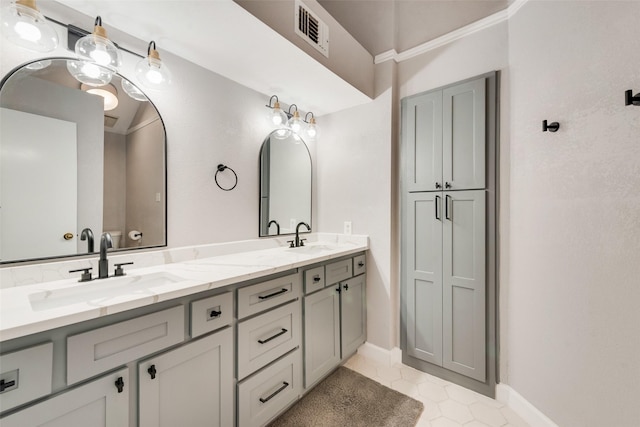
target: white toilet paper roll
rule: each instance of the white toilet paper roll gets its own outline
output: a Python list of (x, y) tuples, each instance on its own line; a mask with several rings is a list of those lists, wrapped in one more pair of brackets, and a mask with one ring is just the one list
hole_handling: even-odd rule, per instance
[(136, 241), (141, 239), (142, 235), (142, 234), (140, 231), (136, 230), (131, 230), (128, 235), (130, 239)]

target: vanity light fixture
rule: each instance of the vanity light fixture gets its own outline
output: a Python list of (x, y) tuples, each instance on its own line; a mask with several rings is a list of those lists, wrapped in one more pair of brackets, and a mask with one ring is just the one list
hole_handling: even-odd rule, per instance
[[(289, 118), (288, 124), (291, 129), (294, 133), (299, 134), (302, 128), (302, 121), (299, 114), (297, 104), (292, 104), (289, 108), (287, 115), (290, 119)], [(291, 109), (295, 106), (295, 111), (291, 114)]]
[[(277, 96), (273, 95), (270, 99), (268, 104), (265, 106), (273, 110), (269, 112), (268, 118), (273, 125), (278, 127), (282, 126), (286, 126), (288, 120), (287, 116), (280, 107), (280, 104)], [(271, 105), (274, 98), (275, 98), (275, 104)]]
[(102, 20), (100, 16), (96, 16), (93, 33), (86, 35), (78, 40), (75, 45), (75, 52), (79, 61), (68, 61), (67, 67), (69, 71), (76, 79), (82, 83), (94, 86), (102, 86), (108, 84), (118, 69), (122, 62), (120, 51), (114, 43), (108, 39), (106, 30), (102, 25)]
[(84, 84), (81, 85), (81, 89), (86, 92), (95, 95), (101, 96), (104, 101), (104, 111), (109, 111), (115, 109), (118, 105), (117, 90), (113, 84), (109, 83), (109, 84), (103, 86), (97, 87)]
[[(305, 117), (304, 121), (307, 125), (305, 130), (306, 136), (310, 137), (308, 138), (312, 140), (313, 140), (317, 137), (318, 130), (315, 118), (313, 112), (310, 112), (305, 115)], [(307, 118), (310, 114), (312, 116), (311, 117), (308, 121)]]
[(138, 62), (135, 69), (135, 74), (138, 79), (146, 88), (153, 89), (163, 89), (171, 84), (172, 76), (170, 71), (160, 58), (160, 56), (157, 50), (155, 41), (151, 41), (148, 46), (147, 57)]
[(58, 45), (58, 35), (54, 28), (47, 22), (45, 17), (37, 9), (35, 0), (16, 0), (15, 3), (11, 3), (6, 7), (2, 9), (2, 16), (1, 23), (3, 35), (12, 42), (23, 47), (40, 52), (46, 52), (53, 51)]

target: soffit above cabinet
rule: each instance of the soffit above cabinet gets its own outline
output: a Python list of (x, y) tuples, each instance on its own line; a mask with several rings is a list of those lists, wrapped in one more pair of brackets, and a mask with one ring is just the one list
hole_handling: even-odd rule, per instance
[[(154, 40), (160, 52), (169, 52), (268, 96), (276, 94), (286, 103), (295, 102), (302, 111), (312, 111), (318, 116), (370, 102), (371, 98), (358, 90), (231, 0), (165, 1), (136, 0), (132, 1), (59, 0), (55, 2), (42, 1), (37, 4), (44, 14), (91, 31), (95, 16), (100, 16), (107, 31), (116, 29), (145, 42), (139, 46), (130, 46), (110, 36), (116, 42), (131, 50), (141, 53), (145, 53), (147, 41)], [(86, 21), (78, 22), (78, 16), (73, 11), (86, 15)], [(174, 76), (175, 80), (189, 76)]]

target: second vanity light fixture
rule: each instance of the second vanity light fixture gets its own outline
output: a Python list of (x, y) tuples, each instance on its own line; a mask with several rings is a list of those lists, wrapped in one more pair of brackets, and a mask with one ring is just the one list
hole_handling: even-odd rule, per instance
[(148, 46), (147, 57), (138, 62), (135, 69), (136, 78), (146, 87), (152, 89), (162, 89), (171, 84), (172, 75), (166, 64), (163, 63), (157, 50), (155, 41), (151, 41)]
[[(316, 137), (318, 132), (317, 125), (314, 115), (312, 112), (307, 113), (304, 120), (300, 118), (297, 105), (295, 104), (291, 104), (287, 112), (282, 111), (277, 95), (273, 95), (265, 106), (271, 109), (269, 113), (268, 118), (272, 124), (278, 128), (282, 128), (289, 129), (297, 134), (297, 135), (305, 137), (310, 140), (314, 140)], [(310, 114), (311, 118), (307, 120)]]

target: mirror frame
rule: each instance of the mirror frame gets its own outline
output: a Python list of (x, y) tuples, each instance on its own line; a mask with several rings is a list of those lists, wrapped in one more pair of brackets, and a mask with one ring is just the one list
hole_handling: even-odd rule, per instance
[[(258, 221), (258, 238), (270, 238), (295, 235), (295, 232), (272, 235), (261, 235), (262, 217), (262, 205), (263, 183), (262, 177), (264, 172), (263, 161), (263, 152), (265, 144), (278, 129), (273, 129), (262, 142), (258, 158), (259, 168), (258, 203), (259, 210)], [(310, 185), (309, 194), (310, 198), (309, 203), (309, 221), (308, 223), (312, 230), (310, 231), (304, 231), (305, 234), (312, 233), (313, 227), (313, 163), (310, 150), (303, 138), (296, 134), (300, 139), (301, 143), (304, 145), (309, 156), (310, 174)]]
[[(157, 113), (164, 132), (164, 139), (163, 143), (164, 155), (164, 187), (165, 191), (164, 214), (164, 244), (130, 248), (109, 249), (109, 253), (115, 253), (120, 254), (132, 251), (145, 251), (168, 247), (168, 153), (167, 132), (164, 120), (157, 107), (149, 97), (146, 92), (131, 80), (119, 73), (115, 73), (115, 75), (130, 82), (144, 94), (148, 101), (153, 107)], [(89, 258), (99, 255), (99, 250), (91, 253), (84, 253), (64, 255), (57, 255), (46, 257), (40, 257), (15, 260), (0, 261), (0, 266), (22, 263), (38, 263), (44, 261), (49, 261)], [(57, 56), (55, 57), (46, 57), (32, 60), (25, 62), (20, 65), (15, 67), (0, 80), (0, 97), (3, 88), (7, 81), (16, 73), (30, 64), (46, 60), (77, 60), (77, 58)], [(99, 247), (99, 236), (96, 236), (97, 244), (95, 247)]]

